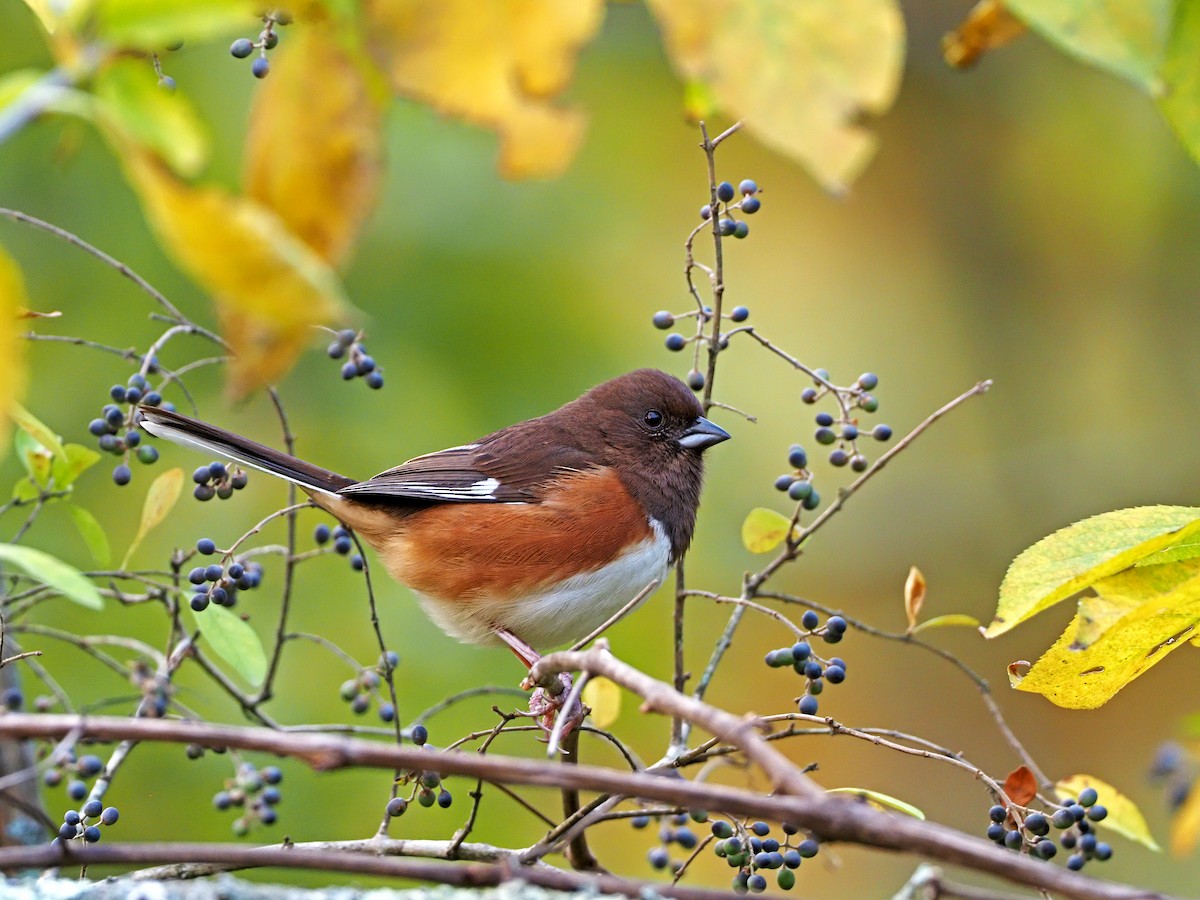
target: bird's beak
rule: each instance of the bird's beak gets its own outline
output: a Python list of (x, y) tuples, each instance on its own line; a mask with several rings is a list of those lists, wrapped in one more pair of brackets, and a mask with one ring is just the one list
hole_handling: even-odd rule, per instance
[(704, 417), (699, 417), (685, 430), (678, 440), (683, 447), (690, 449), (702, 450), (730, 438), (729, 433)]

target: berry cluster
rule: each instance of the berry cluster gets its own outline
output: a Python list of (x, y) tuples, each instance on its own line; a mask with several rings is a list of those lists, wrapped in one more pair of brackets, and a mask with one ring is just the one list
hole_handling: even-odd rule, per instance
[(292, 20), (290, 14), (277, 10), (265, 14), (262, 18), (264, 26), (255, 42), (245, 37), (234, 41), (230, 48), (231, 55), (239, 59), (248, 58), (256, 49), (260, 52), (251, 65), (252, 74), (259, 79), (265, 78), (269, 72), (270, 68), (267, 51), (274, 49), (280, 40), (276, 30), (277, 26), (288, 26)]
[[(399, 655), (392, 651), (387, 651), (380, 658), (376, 666), (362, 669), (356, 677), (343, 682), (339, 690), (340, 697), (350, 704), (352, 712), (357, 715), (362, 715), (371, 708), (372, 702), (376, 702), (379, 718), (385, 722), (392, 722), (395, 718), (395, 708), (389, 699), (385, 699), (380, 689), (384, 677), (399, 665)], [(418, 743), (424, 744), (424, 739)]]
[(274, 824), (278, 818), (275, 808), (281, 800), (281, 793), (278, 787), (283, 777), (280, 769), (272, 765), (259, 769), (249, 762), (242, 762), (238, 766), (234, 777), (226, 780), (223, 789), (214, 795), (212, 801), (218, 812), (234, 808), (244, 811), (231, 825), (234, 835), (240, 837), (249, 833), (254, 821), (266, 826)]
[[(715, 208), (718, 220), (717, 227), (721, 235), (742, 239), (748, 236), (749, 228), (746, 222), (737, 218), (736, 212), (740, 210), (745, 216), (759, 211), (762, 202), (758, 196), (759, 188), (755, 182), (749, 179), (740, 181), (737, 189), (729, 182), (722, 182), (716, 186), (717, 204)], [(705, 204), (700, 211), (701, 220), (708, 221), (714, 217), (714, 207), (710, 204)], [(739, 194), (742, 198), (735, 203), (735, 198)]]
[(202, 501), (209, 501), (215, 496), (222, 500), (229, 499), (235, 491), (246, 487), (248, 480), (246, 472), (237, 466), (229, 466), (219, 460), (195, 469), (192, 477), (195, 484), (193, 494), (196, 499)]
[[(647, 855), (648, 861), (653, 868), (660, 870), (670, 868), (673, 874), (678, 874), (685, 863), (681, 860), (672, 860), (670, 856), (670, 844), (677, 844), (685, 853), (689, 853), (696, 848), (699, 842), (697, 835), (689, 826), (692, 822), (701, 823), (708, 821), (708, 813), (701, 811), (695, 811), (687, 813), (677, 813), (668, 818), (659, 829), (660, 846), (651, 849)], [(651, 817), (647, 815), (640, 815), (632, 818), (631, 823), (635, 829), (642, 829), (650, 825)]]
[[(1090, 860), (1105, 861), (1111, 858), (1113, 852), (1110, 845), (1097, 839), (1093, 824), (1107, 818), (1108, 809), (1098, 803), (1099, 796), (1095, 788), (1088, 787), (1081, 791), (1077, 800), (1068, 798), (1048, 816), (1040, 812), (1028, 812), (1019, 826), (1006, 808), (1001, 805), (992, 806), (989, 811), (988, 838), (1013, 850), (1030, 853), (1046, 861), (1057, 855), (1058, 846), (1071, 852), (1066, 863), (1068, 869), (1078, 871)], [(1059, 831), (1057, 846), (1050, 837), (1051, 827)]]
[[(175, 405), (164, 401), (160, 393), (149, 388), (145, 377), (137, 372), (127, 380), (127, 385), (113, 385), (110, 389), (111, 402), (102, 407), (101, 416), (89, 422), (89, 432), (97, 438), (99, 450), (121, 457), (122, 461), (112, 470), (113, 481), (120, 486), (128, 484), (132, 479), (132, 470), (129, 464), (132, 455), (143, 464), (152, 464), (159, 459), (158, 449), (148, 444), (142, 445), (143, 434), (136, 426), (136, 410), (139, 405), (164, 408), (173, 411)], [(127, 405), (129, 409), (123, 409), (121, 405)]]
[(348, 357), (347, 361), (341, 366), (341, 376), (343, 380), (350, 381), (357, 377), (363, 377), (370, 388), (375, 389), (381, 388), (384, 382), (382, 373), (375, 361), (366, 351), (365, 347), (361, 342), (362, 334), (351, 329), (344, 329), (336, 333), (335, 340), (327, 347), (327, 354), (331, 359), (338, 360)]
[[(652, 318), (652, 325), (661, 330), (669, 330), (680, 320), (696, 317), (700, 320), (700, 328), (695, 336), (688, 338), (674, 331), (666, 337), (665, 344), (667, 349), (674, 352), (682, 351), (690, 342), (708, 340), (703, 334), (703, 325), (712, 319), (714, 314), (711, 306), (705, 306), (701, 309), (677, 314), (666, 310), (657, 311)], [(692, 368), (685, 379), (690, 388), (697, 392), (702, 391), (706, 382), (705, 375), (696, 368)], [(736, 323), (744, 322), (749, 318), (750, 312), (746, 306), (737, 306), (721, 317)], [(722, 351), (728, 347), (728, 334), (722, 334), (717, 342)]]
[[(823, 692), (826, 683), (835, 685), (844, 682), (846, 675), (846, 663), (840, 656), (826, 660), (814, 653), (809, 640), (800, 640), (791, 646), (770, 651), (765, 656), (766, 665), (773, 668), (792, 667), (796, 673), (806, 678), (805, 693), (797, 700), (799, 712), (806, 715), (816, 715), (818, 707), (817, 696)], [(826, 643), (833, 644), (840, 642), (847, 630), (847, 622), (843, 617), (836, 615), (829, 617), (823, 627), (816, 611), (808, 610), (802, 615), (801, 624), (808, 632), (808, 638), (818, 634)]]
[(779, 476), (774, 483), (778, 490), (787, 492), (789, 498), (801, 504), (804, 510), (814, 510), (819, 506), (821, 499), (820, 495), (813, 487), (813, 475), (808, 469), (808, 457), (805, 449), (800, 444), (794, 444), (789, 448), (788, 462), (794, 471)]
[(119, 810), (115, 807), (104, 807), (99, 798), (86, 801), (81, 810), (67, 810), (63, 817), (63, 823), (58, 829), (56, 840), (65, 841), (79, 839), (87, 843), (96, 843), (102, 838), (101, 830), (97, 822), (106, 826), (113, 826), (119, 820)]
[(332, 548), (338, 555), (349, 556), (351, 567), (356, 571), (362, 571), (365, 566), (361, 555), (351, 552), (354, 548), (354, 543), (349, 531), (345, 527), (340, 525), (336, 526), (331, 530), (328, 525), (321, 523), (314, 530), (314, 539), (318, 546), (326, 546), (332, 539)]
[(1197, 776), (1197, 762), (1182, 745), (1174, 741), (1166, 741), (1157, 750), (1149, 772), (1151, 780), (1165, 783), (1168, 807), (1172, 810), (1178, 810), (1189, 797), (1194, 787)]
[[(453, 797), (442, 781), (439, 773), (419, 770), (409, 770), (398, 777), (397, 783), (401, 785), (414, 784), (414, 791), (407, 799), (399, 796), (392, 798), (385, 807), (387, 816), (393, 818), (403, 815), (414, 798), (422, 808), (430, 808), (436, 804), (442, 808), (448, 808), (452, 805)], [(410, 739), (418, 746), (425, 747), (428, 740), (428, 732), (424, 725), (413, 725), (409, 733)]]
[[(192, 568), (188, 574), (188, 580), (193, 587), (193, 595), (190, 600), (190, 607), (197, 612), (205, 610), (210, 603), (231, 608), (236, 605), (238, 592), (256, 588), (262, 583), (263, 567), (255, 561), (247, 562), (234, 558), (225, 565), (216, 563)], [(210, 556), (218, 552), (215, 544), (210, 538), (201, 538), (195, 546), (200, 555)]]
[(67, 780), (66, 791), (68, 798), (77, 802), (82, 801), (89, 795), (89, 789), (84, 779), (94, 778), (104, 770), (104, 764), (100, 757), (93, 754), (84, 755), (77, 758), (73, 750), (69, 750), (58, 755), (43, 773), (43, 783), (48, 787), (55, 787)]
[(841, 467), (848, 465), (856, 472), (865, 472), (869, 465), (867, 457), (859, 451), (858, 440), (868, 434), (876, 440), (883, 442), (892, 438), (892, 430), (888, 425), (878, 424), (868, 432), (860, 431), (858, 419), (850, 412), (856, 408), (868, 413), (874, 413), (879, 407), (878, 399), (870, 392), (878, 385), (878, 376), (873, 373), (863, 373), (851, 386), (843, 388), (831, 385), (828, 371), (816, 368), (813, 372), (815, 386), (806, 387), (801, 393), (801, 400), (807, 404), (814, 404), (827, 394), (832, 394), (838, 402), (838, 416), (822, 411), (815, 416), (816, 428), (814, 438), (819, 445), (833, 446), (828, 458), (831, 465)]
[(763, 872), (776, 871), (775, 881), (782, 890), (789, 890), (796, 884), (794, 870), (800, 867), (804, 859), (816, 857), (820, 844), (812, 835), (793, 844), (793, 839), (800, 831), (795, 826), (785, 823), (781, 826), (784, 838), (782, 842), (771, 836), (771, 829), (768, 823), (759, 821), (747, 826), (722, 820), (712, 822), (711, 831), (717, 839), (714, 845), (714, 854), (725, 859), (729, 866), (738, 870), (733, 880), (733, 889), (739, 893), (762, 893), (769, 883)]

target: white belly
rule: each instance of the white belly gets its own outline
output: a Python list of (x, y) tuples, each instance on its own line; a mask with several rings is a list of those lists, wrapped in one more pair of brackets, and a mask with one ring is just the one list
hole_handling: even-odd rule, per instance
[(465, 642), (481, 644), (500, 644), (494, 633), (496, 626), (506, 629), (537, 650), (543, 651), (584, 637), (605, 622), (656, 578), (660, 583), (665, 579), (671, 544), (659, 522), (650, 520), (654, 536), (629, 549), (614, 561), (599, 569), (573, 577), (554, 586), (538, 590), (517, 601), (498, 603), (485, 599), (469, 603), (440, 601), (420, 593), (415, 594), (429, 617), (449, 634)]

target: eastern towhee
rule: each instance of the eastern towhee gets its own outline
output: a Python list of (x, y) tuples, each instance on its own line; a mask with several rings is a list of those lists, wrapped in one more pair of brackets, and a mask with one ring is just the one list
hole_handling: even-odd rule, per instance
[(540, 657), (537, 651), (586, 637), (655, 580), (661, 581), (690, 544), (701, 490), (703, 450), (730, 437), (728, 433), (704, 417), (696, 397), (681, 381), (661, 371), (641, 369), (604, 383), (549, 414), (509, 426), (471, 443), (420, 456), (364, 481), (356, 481), (203, 422), (157, 408), (142, 407), (141, 425), (151, 434), (222, 456), (293, 482), (372, 547), (395, 579), (412, 589), (433, 621), (450, 635), (474, 644), (506, 643), (528, 667)]

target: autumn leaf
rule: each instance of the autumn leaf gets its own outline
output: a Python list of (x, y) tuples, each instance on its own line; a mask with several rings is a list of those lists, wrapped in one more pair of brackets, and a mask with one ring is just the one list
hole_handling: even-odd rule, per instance
[(164, 520), (179, 498), (183, 484), (183, 469), (176, 467), (164, 472), (153, 481), (147, 492), (137, 533), (125, 555), (121, 568), (126, 568), (134, 552), (148, 534)]
[(1057, 705), (1069, 708), (1096, 708), (1109, 700), (1124, 686), (1196, 636), (1200, 620), (1200, 562), (1190, 561), (1131, 569), (1098, 582), (1093, 586), (1100, 600), (1082, 600), (1079, 611), (1055, 644), (1042, 656), (1016, 685), (1020, 690), (1042, 694)]
[(364, 5), (365, 31), (368, 47), (398, 93), (429, 104), (441, 112), (495, 130), (500, 138), (500, 171), (507, 178), (550, 177), (560, 174), (573, 158), (582, 138), (584, 121), (579, 112), (548, 102), (570, 82), (578, 50), (597, 33), (603, 14), (603, 0), (494, 0), (485, 4), (472, 0), (412, 0), (403, 4), (384, 0), (369, 0)]
[(1085, 774), (1078, 774), (1059, 780), (1055, 785), (1055, 792), (1059, 800), (1076, 799), (1086, 787), (1094, 788), (1098, 795), (1098, 804), (1106, 808), (1108, 814), (1096, 824), (1141, 844), (1151, 850), (1161, 853), (1161, 848), (1154, 839), (1142, 813), (1136, 804), (1111, 785), (1093, 776)]
[(19, 311), (27, 307), (28, 303), (20, 270), (4, 249), (0, 246), (0, 358), (6, 362), (0, 369), (0, 453), (7, 446), (9, 434), (10, 411), (21, 394), (25, 378), (25, 363), (24, 342), (19, 338), (17, 325)]
[(1173, 856), (1180, 857), (1190, 855), (1200, 841), (1200, 791), (1193, 788), (1188, 793), (1185, 801), (1172, 818), (1170, 829), (1170, 849)]
[(237, 398), (256, 388), (274, 383), (289, 371), (299, 353), (312, 338), (312, 326), (349, 317), (350, 309), (334, 271), (316, 254), (288, 231), (274, 214), (252, 200), (235, 197), (215, 187), (192, 187), (173, 176), (160, 162), (140, 148), (127, 143), (120, 148), (126, 170), (163, 245), (183, 268), (213, 295), (222, 332), (234, 354), (230, 369), (230, 393)]
[(648, 6), (659, 22), (673, 66), (687, 85), (697, 81), (708, 85), (717, 106), (729, 116), (746, 119), (746, 127), (768, 146), (803, 163), (818, 181), (829, 190), (840, 191), (855, 179), (874, 152), (875, 138), (857, 122), (863, 114), (880, 114), (891, 106), (904, 68), (904, 22), (894, 0), (671, 0), (648, 0)]
[(1028, 31), (1027, 26), (1009, 11), (1003, 0), (981, 0), (970, 12), (965, 20), (956, 30), (943, 38), (942, 47), (943, 57), (950, 66), (961, 69), (972, 67), (986, 52), (1003, 47)]
[(1012, 803), (1021, 806), (1027, 806), (1037, 795), (1037, 784), (1036, 779), (1032, 773), (1026, 766), (1022, 765), (1010, 772), (1004, 781), (1003, 788), (1005, 794)]
[(1117, 573), (1158, 551), (1181, 542), (1200, 532), (1200, 508), (1173, 506), (1152, 506), (1119, 510), (1094, 516), (1068, 526), (1041, 540), (1021, 553), (1010, 566), (1002, 583), (996, 613), (984, 635), (990, 638), (1002, 634), (1041, 611), (1077, 593), (1100, 579)]
[(928, 619), (920, 623), (910, 630), (913, 635), (932, 629), (951, 627), (961, 627), (978, 628), (981, 624), (975, 617), (965, 614), (947, 614)]
[(607, 728), (616, 721), (621, 709), (621, 697), (620, 688), (611, 680), (601, 677), (590, 678), (582, 691), (582, 700), (591, 710), (591, 721), (594, 726), (602, 729)]
[(908, 631), (913, 631), (916, 627), (919, 620), (919, 614), (926, 595), (926, 580), (919, 568), (914, 565), (910, 567), (910, 571), (905, 582), (904, 593), (905, 610), (908, 623)]
[(925, 820), (925, 815), (920, 808), (894, 797), (880, 792), (861, 788), (847, 787), (826, 789), (827, 794), (845, 794), (866, 802), (878, 809), (892, 809), (910, 816), (919, 820)]
[(765, 553), (779, 545), (787, 535), (792, 522), (789, 518), (773, 510), (765, 508), (755, 508), (749, 512), (743, 523), (741, 533), (744, 546), (752, 553)]
[(345, 261), (363, 223), (375, 204), (382, 173), (381, 90), (373, 89), (364, 72), (364, 61), (341, 45), (331, 29), (317, 25), (297, 29), (272, 57), (271, 74), (256, 94), (245, 150), (243, 184), (247, 196), (275, 212), (292, 233), (333, 266)]

